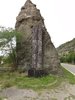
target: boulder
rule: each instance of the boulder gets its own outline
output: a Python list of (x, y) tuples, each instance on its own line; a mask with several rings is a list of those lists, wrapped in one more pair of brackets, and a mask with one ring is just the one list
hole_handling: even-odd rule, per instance
[(27, 0), (23, 7), (22, 7), (20, 12), (16, 19), (16, 23), (15, 28), (18, 33), (19, 33), (19, 37), (18, 35), (16, 39), (17, 40), (17, 44), (15, 45), (17, 45), (16, 49), (17, 55), (17, 64), (18, 68), (22, 68), (26, 70), (29, 70), (29, 74), (33, 69), (35, 70), (31, 73), (35, 72), (37, 73), (37, 72), (41, 70), (45, 70), (46, 68), (47, 73), (58, 74), (61, 72), (62, 72), (60, 66), (60, 62), (57, 51), (56, 50), (52, 42), (49, 34), (48, 33), (44, 23), (44, 20), (40, 13), (40, 10), (36, 8), (36, 5), (34, 4), (29, 0)]

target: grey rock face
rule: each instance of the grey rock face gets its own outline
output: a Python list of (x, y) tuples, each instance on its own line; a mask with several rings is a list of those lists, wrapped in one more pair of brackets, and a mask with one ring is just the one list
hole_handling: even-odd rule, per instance
[(43, 62), (42, 64), (43, 59), (42, 55), (43, 51), (42, 44), (42, 31), (41, 24), (38, 25), (33, 27), (32, 32), (32, 68), (39, 69), (40, 68), (41, 70), (42, 66)]
[(55, 74), (59, 73), (61, 69), (60, 67), (60, 63), (57, 52), (52, 42), (51, 43), (51, 39), (45, 27), (43, 18), (40, 13), (40, 11), (36, 8), (36, 4), (35, 6), (30, 0), (27, 0), (24, 6), (22, 7), (20, 12), (17, 18), (16, 17), (17, 22), (16, 20), (16, 26), (15, 24), (16, 31), (20, 33), (20, 38), (18, 39), (17, 37), (17, 49), (16, 47), (17, 55), (17, 61), (18, 67), (27, 69), (27, 70), (31, 68), (35, 68), (36, 70), (43, 69), (48, 69), (48, 73), (52, 73)]

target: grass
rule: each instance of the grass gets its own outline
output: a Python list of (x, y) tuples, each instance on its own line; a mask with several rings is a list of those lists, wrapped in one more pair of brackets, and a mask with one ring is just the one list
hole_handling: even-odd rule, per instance
[(2, 96), (1, 98), (0, 96), (0, 100), (3, 100)]
[(65, 79), (71, 84), (75, 84), (75, 75), (74, 75), (65, 69), (63, 68), (64, 75), (64, 79)]
[(26, 74), (21, 74), (17, 72), (9, 73), (10, 72), (6, 73), (2, 73), (2, 75), (0, 72), (0, 89), (6, 88), (14, 86), (17, 86), (19, 88), (27, 88), (28, 89), (29, 88), (37, 90), (40, 89), (44, 89), (48, 88), (49, 89), (57, 86), (62, 82), (66, 80), (70, 83), (73, 84), (75, 84), (75, 76), (70, 73), (65, 69), (63, 68), (64, 75), (62, 77), (51, 75), (46, 76), (44, 77), (36, 78), (32, 77), (30, 78), (25, 75)]
[(0, 97), (0, 100), (8, 100), (6, 98), (2, 97)]
[(59, 78), (58, 77), (56, 78), (55, 76), (49, 75), (44, 77), (36, 78), (32, 77), (30, 78), (24, 75), (25, 74), (13, 73), (3, 73), (5, 74), (0, 74), (0, 84), (1, 88), (5, 88), (13, 86), (16, 86), (20, 88), (27, 88), (40, 89), (50, 87), (55, 84), (57, 83)]

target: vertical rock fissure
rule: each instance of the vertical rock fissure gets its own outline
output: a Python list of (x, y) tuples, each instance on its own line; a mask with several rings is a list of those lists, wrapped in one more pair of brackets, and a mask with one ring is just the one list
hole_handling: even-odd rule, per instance
[(40, 25), (38, 25), (38, 56), (37, 63), (37, 67), (38, 69), (42, 69), (42, 29)]
[(37, 51), (38, 53), (37, 49), (38, 51), (37, 46), (37, 37), (38, 39), (37, 32), (37, 27), (33, 27), (32, 32), (32, 68), (36, 68), (37, 66)]
[(32, 68), (38, 69), (42, 68), (42, 30), (40, 26), (41, 25), (37, 25), (33, 27), (32, 32)]

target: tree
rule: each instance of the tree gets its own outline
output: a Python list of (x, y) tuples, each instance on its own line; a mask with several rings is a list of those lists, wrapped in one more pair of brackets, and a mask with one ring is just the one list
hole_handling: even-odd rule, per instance
[(63, 62), (65, 62), (75, 64), (75, 51), (70, 51), (69, 53), (64, 56), (64, 55), (60, 57), (60, 61)]
[[(16, 34), (15, 36), (16, 33), (13, 29), (9, 28), (8, 29), (4, 28), (2, 28), (0, 32), (0, 51), (1, 51), (3, 55), (6, 59), (9, 64), (11, 62), (13, 64), (13, 68), (16, 68), (17, 64), (16, 66)], [(1, 28), (1, 27), (0, 26), (0, 28)], [(6, 56), (7, 57), (5, 57), (5, 56)]]

